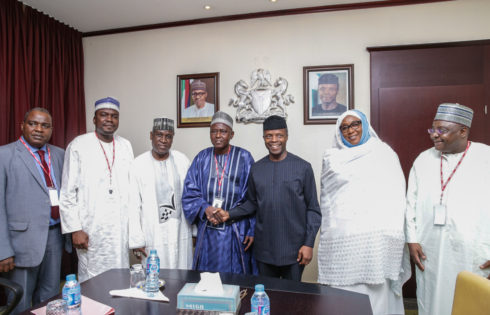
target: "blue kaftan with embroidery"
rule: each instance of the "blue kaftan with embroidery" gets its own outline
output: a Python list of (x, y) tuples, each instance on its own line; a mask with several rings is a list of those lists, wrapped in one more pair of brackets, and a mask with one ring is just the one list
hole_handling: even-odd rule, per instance
[[(245, 218), (230, 224), (229, 222), (214, 226), (208, 221), (205, 213), (206, 207), (213, 205), (213, 200), (217, 197), (223, 200), (222, 209), (229, 210), (243, 203), (246, 198), (247, 185), (250, 168), (254, 161), (250, 153), (240, 147), (232, 146), (228, 154), (216, 155), (216, 161), (213, 146), (201, 151), (194, 159), (188, 171), (184, 184), (184, 188), (182, 196), (182, 205), (185, 216), (190, 224), (196, 224), (198, 228), (197, 241), (193, 261), (193, 269), (201, 271), (237, 273), (242, 274), (257, 274), (256, 262), (252, 255), (252, 246), (246, 251), (243, 243), (246, 236), (254, 236), (255, 216)], [(221, 190), (218, 183), (222, 175)]]

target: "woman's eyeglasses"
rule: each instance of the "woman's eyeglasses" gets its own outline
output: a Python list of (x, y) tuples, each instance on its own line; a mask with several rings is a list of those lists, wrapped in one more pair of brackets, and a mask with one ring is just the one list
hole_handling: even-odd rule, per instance
[(362, 123), (359, 119), (358, 121), (355, 121), (348, 125), (344, 125), (339, 127), (339, 128), (343, 134), (344, 133), (347, 132), (351, 127), (354, 130), (358, 130)]

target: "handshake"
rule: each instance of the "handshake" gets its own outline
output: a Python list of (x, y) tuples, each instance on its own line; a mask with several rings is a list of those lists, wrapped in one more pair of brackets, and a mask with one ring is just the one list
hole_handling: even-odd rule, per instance
[(209, 221), (214, 225), (225, 222), (230, 219), (228, 212), (220, 208), (210, 206), (206, 208), (205, 213), (208, 220)]

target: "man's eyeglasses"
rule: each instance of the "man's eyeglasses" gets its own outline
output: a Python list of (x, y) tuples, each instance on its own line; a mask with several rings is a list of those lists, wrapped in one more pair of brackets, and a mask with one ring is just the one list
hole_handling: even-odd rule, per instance
[(449, 132), (450, 130), (443, 128), (430, 128), (427, 130), (429, 134), (437, 133), (439, 135), (443, 135)]
[(198, 97), (196, 96), (200, 97), (202, 96), (207, 92), (193, 92), (190, 94), (194, 97)]
[(344, 133), (347, 132), (351, 127), (354, 130), (358, 130), (362, 123), (360, 120), (352, 122), (350, 125), (344, 125), (339, 127), (339, 128), (343, 134)]

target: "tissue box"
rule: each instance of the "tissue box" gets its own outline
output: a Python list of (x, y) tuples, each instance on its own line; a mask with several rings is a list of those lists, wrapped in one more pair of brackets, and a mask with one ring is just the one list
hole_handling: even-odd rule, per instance
[(240, 302), (240, 291), (239, 286), (223, 284), (223, 295), (219, 296), (199, 295), (194, 289), (197, 283), (187, 283), (180, 291), (177, 296), (177, 308), (182, 309), (206, 311), (215, 311), (230, 312), (234, 313), (238, 310)]

